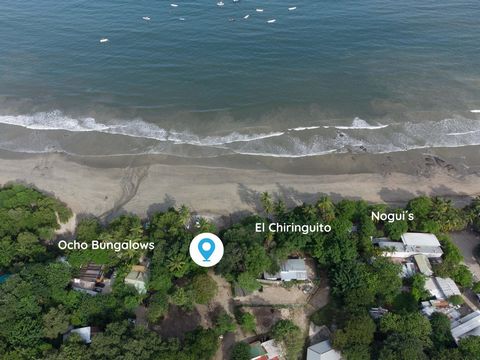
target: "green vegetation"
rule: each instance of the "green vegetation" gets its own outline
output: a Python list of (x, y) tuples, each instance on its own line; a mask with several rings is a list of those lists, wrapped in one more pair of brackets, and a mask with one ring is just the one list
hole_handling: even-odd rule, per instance
[(374, 335), (376, 327), (374, 321), (366, 314), (358, 315), (349, 319), (343, 328), (335, 332), (333, 336), (333, 346), (336, 348), (341, 350), (343, 355), (348, 359), (365, 359), (369, 358), (369, 355), (374, 338)]
[(247, 343), (243, 342), (240, 342), (236, 343), (232, 350), (231, 358), (229, 359), (234, 360), (249, 360), (251, 359), (250, 354), (250, 347)]
[(218, 335), (223, 335), (229, 332), (234, 332), (236, 329), (236, 324), (234, 318), (229, 315), (223, 310), (216, 316), (215, 323), (215, 331), (216, 331)]
[(446, 315), (437, 312), (431, 315), (430, 322), (432, 328), (431, 339), (433, 344), (433, 348), (437, 350), (437, 351), (454, 347), (454, 340), (451, 334), (450, 327), (450, 320)]
[(246, 312), (241, 314), (238, 322), (239, 324), (245, 332), (249, 332), (254, 333), (256, 330), (256, 319), (254, 315), (250, 313)]
[(54, 198), (48, 197), (33, 189), (18, 185), (11, 185), (0, 189), (0, 272), (19, 269), (28, 263), (46, 261), (48, 257), (46, 250), (49, 241), (53, 239), (55, 231), (60, 228), (60, 223), (66, 223), (72, 215), (71, 211), (63, 204)]
[(303, 347), (304, 342), (304, 338), (299, 327), (295, 325), (292, 321), (288, 320), (281, 320), (273, 326), (271, 333), (273, 338), (278, 342), (282, 342), (286, 351), (286, 356), (287, 360), (293, 360), (297, 359)]
[[(212, 329), (199, 328), (186, 334), (184, 339), (163, 339), (155, 332), (129, 323), (139, 305), (145, 306), (147, 322), (159, 326), (173, 308), (189, 315), (198, 304), (210, 304), (217, 294), (217, 283), (205, 270), (193, 264), (188, 254), (189, 241), (197, 234), (204, 231), (216, 232), (215, 226), (202, 219), (197, 227), (189, 228), (190, 212), (186, 207), (153, 214), (145, 224), (135, 215), (122, 215), (105, 225), (93, 218), (85, 218), (77, 225), (77, 241), (155, 243), (155, 250), (116, 252), (112, 250), (58, 251), (51, 243), (55, 232), (72, 214), (62, 203), (35, 190), (16, 185), (0, 189), (0, 273), (13, 274), (0, 288), (0, 358), (9, 360), (46, 359), (155, 359), (210, 360), (219, 348), (221, 335), (236, 331), (236, 322), (245, 332), (254, 333), (256, 329), (255, 315), (236, 309), (235, 319), (222, 311), (212, 318)], [(325, 196), (313, 205), (304, 204), (288, 210), (282, 200), (275, 201), (269, 193), (261, 194), (263, 214), (250, 216), (220, 232), (225, 248), (224, 259), (214, 268), (217, 274), (249, 291), (262, 289), (257, 279), (264, 272), (275, 273), (283, 261), (293, 255), (313, 257), (322, 272), (327, 274), (331, 291), (330, 303), (312, 315), (312, 322), (334, 329), (332, 345), (341, 351), (345, 359), (475, 359), (480, 350), (479, 338), (466, 338), (456, 347), (451, 336), (448, 319), (435, 313), (429, 320), (418, 311), (420, 301), (430, 298), (424, 289), (425, 278), (418, 274), (402, 281), (400, 266), (379, 255), (379, 251), (372, 246), (371, 236), (388, 236), (396, 240), (406, 231), (434, 232), (438, 237), (444, 250), (443, 262), (433, 268), (437, 275), (452, 277), (461, 287), (471, 287), (479, 293), (480, 284), (474, 284), (470, 271), (463, 265), (461, 253), (448, 236), (448, 232), (464, 229), (468, 225), (480, 231), (480, 197), (464, 209), (456, 209), (449, 200), (421, 196), (411, 200), (404, 209), (391, 209), (384, 205), (371, 205), (363, 201), (343, 200), (336, 204)], [(117, 279), (111, 293), (92, 296), (71, 290), (70, 281), (77, 270), (90, 261), (116, 270)], [(280, 320), (271, 328), (270, 336), (285, 346), (288, 359), (297, 359), (302, 352), (306, 334), (290, 320)], [(273, 221), (303, 224), (325, 223), (332, 226), (331, 233), (256, 233), (254, 224)], [(151, 259), (148, 293), (142, 295), (123, 283), (123, 279), (142, 254)], [(62, 342), (62, 335), (71, 327), (96, 326), (100, 331), (87, 346), (75, 335)], [(414, 221), (374, 222), (370, 216), (371, 210), (414, 213)], [(240, 341), (232, 350), (232, 360), (248, 359), (248, 345)], [(390, 311), (380, 319), (374, 321), (366, 312), (372, 307), (384, 307)], [(56, 262), (57, 255), (66, 255), (68, 263)], [(461, 304), (459, 297), (451, 297), (450, 303)]]
[[(18, 185), (11, 185), (0, 190), (0, 273), (5, 272), (13, 274), (0, 288), (0, 358), (20, 360), (35, 359), (167, 359), (210, 359), (219, 347), (217, 331), (200, 328), (188, 334), (182, 344), (176, 339), (163, 340), (154, 332), (129, 325), (125, 320), (133, 318), (135, 309), (143, 302), (147, 308), (147, 319), (154, 324), (168, 313), (170, 302), (177, 303), (190, 310), (195, 303), (206, 304), (216, 295), (217, 287), (213, 279), (193, 265), (188, 256), (188, 246), (193, 234), (184, 227), (189, 218), (188, 210), (184, 208), (154, 215), (146, 230), (138, 216), (122, 215), (104, 227), (94, 218), (83, 219), (77, 226), (77, 240), (83, 242), (145, 242), (149, 239), (157, 244), (155, 251), (149, 255), (152, 259), (152, 279), (149, 284), (149, 293), (141, 296), (132, 287), (124, 285), (123, 280), (131, 265), (137, 263), (142, 251), (85, 250), (81, 251), (65, 251), (69, 263), (56, 262), (55, 257), (63, 254), (53, 247), (47, 251), (55, 231), (60, 228), (59, 222), (67, 222), (73, 213), (61, 203), (34, 190)], [(73, 275), (82, 266), (91, 262), (104, 265), (117, 270), (117, 278), (111, 293), (92, 296), (72, 290), (69, 285)], [(100, 331), (90, 345), (85, 345), (75, 334), (62, 344), (62, 337), (71, 327), (96, 326)], [(223, 316), (218, 318), (218, 329), (232, 332), (232, 320)], [(214, 227), (203, 222), (203, 227), (214, 231)], [(182, 286), (173, 284), (179, 279)]]

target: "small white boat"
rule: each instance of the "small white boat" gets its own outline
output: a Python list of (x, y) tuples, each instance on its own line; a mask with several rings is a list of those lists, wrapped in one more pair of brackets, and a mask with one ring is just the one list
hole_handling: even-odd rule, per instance
[(289, 7), (288, 9), (289, 11), (293, 11), (297, 9), (296, 5), (295, 7)]
[(246, 15), (242, 18), (247, 19), (251, 16), (248, 14)]
[(267, 23), (275, 23), (276, 21), (276, 19), (270, 19), (272, 20), (268, 20)]
[(237, 3), (241, 1), (239, 0), (233, 0), (233, 3)]
[(100, 43), (105, 43), (109, 41), (109, 39), (107, 38), (102, 38), (101, 40), (100, 38)]
[(179, 20), (181, 21), (185, 21), (185, 18), (184, 17), (180, 17)]
[(152, 19), (150, 17), (146, 16), (142, 17), (142, 19), (146, 21), (150, 21)]
[(262, 12), (265, 10), (258, 8), (257, 7), (256, 12)]
[(171, 3), (170, 6), (173, 7), (178, 7), (178, 4)]
[(474, 109), (469, 111), (472, 113), (480, 113), (480, 109)]
[(225, 5), (223, 1), (219, 1), (218, 3), (217, 1), (217, 6), (224, 6)]

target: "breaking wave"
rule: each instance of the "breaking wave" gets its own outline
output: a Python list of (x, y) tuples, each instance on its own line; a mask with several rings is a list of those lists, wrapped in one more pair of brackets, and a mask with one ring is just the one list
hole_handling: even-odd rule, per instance
[(276, 132), (252, 134), (242, 134), (238, 132), (233, 132), (223, 136), (206, 136), (202, 137), (188, 132), (179, 132), (172, 130), (166, 130), (154, 124), (148, 123), (139, 119), (128, 121), (120, 121), (110, 124), (97, 123), (95, 119), (90, 117), (75, 119), (65, 115), (58, 111), (44, 112), (31, 115), (8, 115), (0, 116), (0, 123), (19, 126), (34, 130), (60, 130), (74, 132), (97, 132), (135, 137), (163, 141), (168, 141), (178, 144), (185, 144), (203, 146), (219, 146), (237, 142), (245, 142), (270, 138), (283, 135), (285, 132)]
[(356, 129), (360, 129), (373, 130), (385, 128), (389, 126), (390, 125), (384, 125), (380, 124), (376, 125), (371, 125), (366, 121), (360, 118), (356, 117), (350, 126), (324, 126), (325, 129), (332, 128), (343, 130)]
[[(45, 130), (56, 130), (80, 133), (96, 133), (120, 135), (132, 138), (115, 137), (105, 146), (103, 140), (94, 140), (102, 152), (117, 155), (121, 153), (142, 154), (167, 154), (189, 157), (207, 157), (232, 154), (293, 158), (338, 153), (352, 152), (383, 153), (433, 147), (456, 147), (480, 144), (480, 119), (458, 116), (436, 121), (419, 119), (414, 121), (394, 122), (382, 119), (383, 124), (368, 122), (357, 117), (353, 119), (351, 125), (323, 125), (322, 123), (309, 126), (301, 126), (274, 131), (255, 131), (251, 128), (217, 135), (201, 135), (190, 132), (164, 128), (140, 119), (100, 122), (91, 117), (74, 118), (58, 111), (22, 115), (0, 115), (0, 123), (22, 127), (37, 131), (18, 134), (14, 137), (10, 137), (7, 132), (0, 132), (0, 148), (13, 151), (36, 152), (62, 151), (69, 153), (78, 153), (80, 146), (72, 146), (68, 139), (51, 133)], [(98, 154), (94, 147), (80, 151), (92, 151), (88, 155)], [(133, 138), (155, 141), (139, 142)], [(81, 141), (77, 136), (74, 141)], [(93, 144), (90, 139), (89, 146)]]

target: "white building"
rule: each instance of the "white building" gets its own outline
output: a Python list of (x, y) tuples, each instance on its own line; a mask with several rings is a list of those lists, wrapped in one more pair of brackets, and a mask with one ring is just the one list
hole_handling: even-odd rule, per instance
[(386, 238), (374, 239), (374, 241), (380, 248), (385, 249), (384, 255), (389, 257), (402, 258), (407, 258), (418, 254), (422, 254), (428, 258), (440, 258), (443, 254), (440, 243), (434, 234), (420, 233), (406, 233), (401, 236), (402, 242), (390, 241)]
[(251, 360), (285, 360), (283, 349), (273, 340), (269, 340), (262, 343), (258, 341), (250, 344), (250, 356)]
[(73, 334), (78, 334), (83, 342), (87, 344), (91, 344), (92, 329), (90, 326), (88, 327), (84, 327), (75, 329), (71, 329), (70, 331), (63, 335), (63, 340), (66, 341), (72, 333)]
[(324, 341), (311, 346), (307, 350), (307, 360), (341, 360), (342, 358), (340, 353), (334, 349), (332, 347), (329, 340)]
[(456, 342), (465, 337), (472, 336), (480, 336), (480, 311), (478, 310), (466, 316), (451, 323), (451, 332)]
[(441, 247), (440, 243), (435, 235), (430, 233), (420, 233), (406, 232), (401, 237), (403, 243), (408, 246), (431, 247)]
[(451, 296), (456, 295), (461, 295), (461, 293), (454, 281), (450, 278), (431, 277), (426, 280), (425, 285), (425, 289), (433, 296), (440, 300), (448, 300)]
[(305, 260), (301, 259), (289, 259), (283, 263), (279, 272), (272, 274), (264, 273), (264, 279), (269, 280), (280, 280), (284, 281), (299, 280), (303, 281), (308, 280), (308, 274), (306, 265)]
[(134, 286), (139, 293), (144, 295), (147, 291), (147, 284), (149, 276), (149, 272), (146, 266), (140, 265), (134, 265), (131, 271), (125, 278), (125, 282), (126, 284)]

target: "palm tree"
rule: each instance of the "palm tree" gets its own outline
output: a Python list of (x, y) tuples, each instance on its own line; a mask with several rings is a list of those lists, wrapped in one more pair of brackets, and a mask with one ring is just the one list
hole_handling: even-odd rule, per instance
[(268, 250), (269, 249), (274, 238), (274, 234), (272, 232), (268, 231), (269, 232), (266, 232), (264, 244), (264, 248)]
[(268, 217), (273, 211), (273, 204), (271, 196), (268, 192), (263, 192), (260, 197), (260, 201), (264, 210)]
[(179, 210), (178, 212), (180, 216), (181, 220), (184, 223), (182, 224), (187, 224), (187, 223), (190, 219), (190, 210), (187, 206), (183, 205), (182, 205)]
[(430, 218), (440, 225), (443, 231), (448, 232), (456, 230), (460, 230), (465, 227), (466, 221), (461, 215), (458, 209), (454, 207), (451, 200), (444, 199), (437, 197), (435, 197), (432, 202), (433, 203), (432, 210), (430, 214)]
[(167, 269), (177, 277), (181, 277), (185, 273), (187, 262), (187, 258), (185, 254), (183, 253), (177, 253), (169, 256), (166, 262), (166, 265)]
[[(138, 243), (143, 241), (144, 239), (144, 233), (141, 224), (137, 224), (139, 225), (136, 225), (130, 229), (129, 233), (125, 239), (126, 241), (130, 241), (133, 243)], [(120, 258), (130, 261), (136, 257), (139, 257), (139, 250), (136, 250), (129, 247), (129, 248), (120, 252), (119, 253)]]
[(281, 199), (280, 199), (274, 203), (274, 213), (276, 218), (279, 218), (283, 216), (287, 211), (286, 205), (284, 201)]
[(334, 204), (328, 196), (323, 196), (317, 201), (316, 206), (320, 213), (320, 217), (321, 217), (323, 221), (328, 222), (332, 221), (335, 217), (335, 206)]

